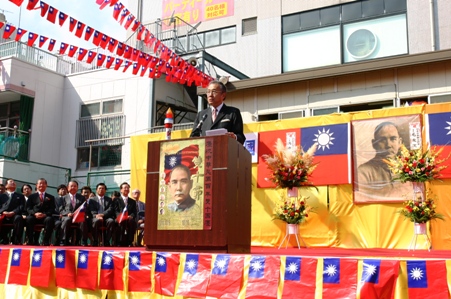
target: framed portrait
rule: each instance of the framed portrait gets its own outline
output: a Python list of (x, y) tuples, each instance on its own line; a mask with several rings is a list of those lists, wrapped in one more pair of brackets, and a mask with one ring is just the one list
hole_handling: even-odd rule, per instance
[(407, 196), (411, 196), (412, 190), (412, 186), (410, 182), (403, 183), (393, 180), (393, 176), (386, 162), (386, 159), (395, 157), (398, 153), (402, 143), (409, 149), (419, 149), (422, 145), (422, 125), (420, 115), (408, 115), (401, 116), (364, 120), (352, 121), (351, 126), (352, 133), (353, 183), (354, 203), (385, 202), (396, 202), (405, 201)]
[(194, 139), (192, 140), (186, 140), (161, 143), (160, 152), (160, 177), (158, 199), (157, 226), (157, 230), (204, 230), (204, 208), (205, 204), (204, 199), (205, 162), (205, 140), (201, 139)]

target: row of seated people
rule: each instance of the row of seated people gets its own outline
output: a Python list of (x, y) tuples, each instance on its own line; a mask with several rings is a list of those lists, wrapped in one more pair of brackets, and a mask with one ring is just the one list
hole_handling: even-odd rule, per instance
[[(46, 192), (48, 182), (42, 178), (36, 182), (36, 193), (31, 193), (31, 186), (25, 184), (22, 188), (22, 194), (16, 192), (16, 182), (10, 178), (6, 182), (6, 192), (0, 195), (0, 234), (3, 244), (14, 244), (19, 246), (22, 242), (25, 228), (28, 245), (88, 245), (88, 237), (92, 236), (90, 245), (97, 246), (102, 239), (103, 246), (133, 246), (137, 227), (141, 228), (136, 244), (141, 244), (144, 221), (144, 215), (145, 207), (143, 202), (139, 201), (140, 191), (136, 189), (132, 193), (136, 199), (129, 198), (130, 188), (129, 183), (121, 183), (120, 192), (115, 192), (113, 198), (106, 196), (107, 186), (100, 182), (96, 187), (96, 193), (92, 193), (89, 186), (83, 187), (81, 193), (78, 193), (78, 182), (70, 181), (67, 186), (58, 186), (58, 196), (56, 197)], [(74, 215), (83, 204), (84, 216), (80, 222), (73, 223)], [(39, 241), (42, 227), (43, 235), (42, 242)], [(127, 211), (126, 217), (122, 217), (122, 222), (120, 215)], [(11, 238), (7, 237), (13, 227)], [(53, 231), (55, 236), (51, 243)]]

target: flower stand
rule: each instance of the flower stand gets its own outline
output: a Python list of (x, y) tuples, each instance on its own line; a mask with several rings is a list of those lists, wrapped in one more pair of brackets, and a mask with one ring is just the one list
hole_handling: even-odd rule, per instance
[(307, 246), (302, 237), (299, 233), (299, 224), (286, 224), (286, 234), (284, 238), (278, 248), (279, 250), (286, 239), (287, 240), (286, 243), (285, 248), (287, 248), (289, 242), (291, 237), (291, 235), (295, 235), (296, 240), (298, 248), (299, 249), (300, 249), (300, 245), (298, 237), (298, 233), (300, 239), (306, 248), (307, 248)]
[(423, 235), (426, 240), (425, 244), (427, 245), (428, 251), (430, 251), (431, 247), (431, 242), (427, 234), (427, 223), (414, 223), (414, 234), (410, 243), (408, 250), (409, 251), (412, 249), (414, 251), (416, 247), (417, 239), (419, 235)]

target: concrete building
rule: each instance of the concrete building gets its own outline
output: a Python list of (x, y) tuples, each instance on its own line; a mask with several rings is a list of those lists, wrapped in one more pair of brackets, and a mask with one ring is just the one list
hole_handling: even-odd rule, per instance
[[(445, 102), (451, 100), (451, 41), (448, 37), (451, 33), (451, 3), (446, 0), (372, 0), (360, 1), (330, 0), (318, 1), (270, 0), (184, 1), (180, 0), (160, 1), (129, 0), (127, 7), (156, 37), (182, 57), (214, 77), (230, 76), (227, 103), (241, 109), (245, 123), (299, 117), (308, 117), (326, 114), (398, 107), (418, 102)], [(105, 69), (53, 54), (38, 48), (8, 40), (0, 44), (0, 131), (0, 180), (12, 177), (19, 182), (34, 183), (38, 177), (47, 177), (52, 188), (72, 177), (92, 186), (101, 181), (112, 188), (129, 179), (130, 161), (129, 136), (154, 132), (163, 124), (165, 110), (169, 107), (175, 111), (175, 122), (180, 129), (189, 128), (197, 110), (205, 106), (204, 90), (166, 82), (163, 78), (155, 80), (126, 72)], [(153, 51), (136, 40), (136, 34), (130, 31), (128, 44), (154, 55)]]

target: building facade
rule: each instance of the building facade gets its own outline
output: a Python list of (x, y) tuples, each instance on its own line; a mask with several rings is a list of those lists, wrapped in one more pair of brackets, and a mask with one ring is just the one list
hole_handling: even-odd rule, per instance
[[(148, 1), (130, 0), (127, 8), (162, 41), (187, 60), (194, 58), (198, 67), (214, 76), (230, 76), (227, 103), (241, 109), (245, 123), (300, 117), (311, 117), (335, 113), (390, 108), (419, 103), (448, 102), (451, 98), (451, 41), (448, 37), (451, 33), (451, 3), (446, 0), (371, 0), (361, 1), (327, 0), (322, 1), (266, 0), (191, 1), (173, 0)], [(34, 183), (38, 177), (46, 177), (53, 188), (70, 177), (92, 186), (101, 181), (113, 188), (130, 179), (130, 136), (155, 132), (154, 128), (163, 125), (165, 111), (170, 107), (175, 113), (175, 123), (182, 128), (189, 128), (197, 110), (205, 106), (204, 88), (193, 89), (186, 86), (112, 70), (87, 66), (82, 68), (73, 60), (13, 41), (4, 41), (1, 46), (0, 123), (2, 129), (0, 175), (2, 179), (13, 177), (19, 182)], [(204, 62), (202, 53), (207, 53), (225, 65), (224, 69)], [(137, 41), (135, 34), (130, 31), (128, 43), (156, 55)], [(188, 28), (185, 34), (172, 35), (184, 26)], [(233, 70), (238, 70), (246, 79), (238, 79)]]

